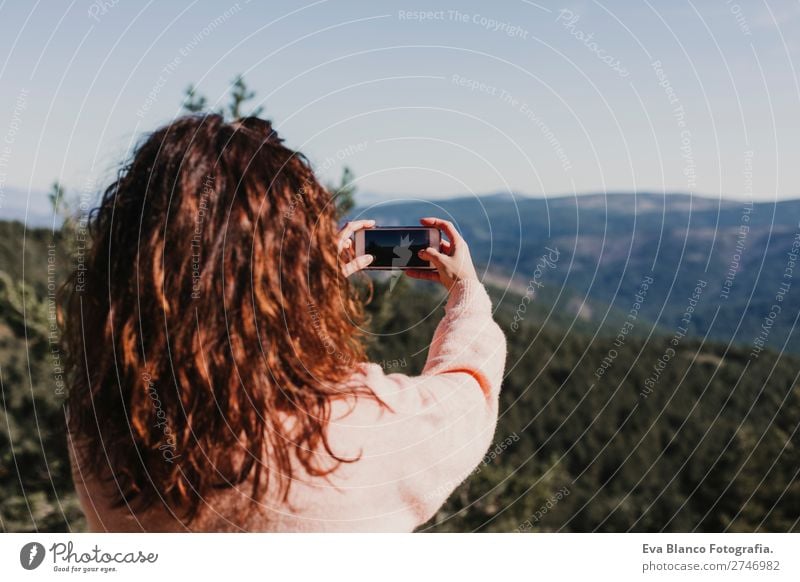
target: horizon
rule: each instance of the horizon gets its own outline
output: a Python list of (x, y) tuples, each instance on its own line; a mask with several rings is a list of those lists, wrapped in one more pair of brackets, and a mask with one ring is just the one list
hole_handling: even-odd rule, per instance
[[(728, 196), (719, 196), (682, 192), (667, 192), (663, 193), (650, 191), (630, 192), (605, 192), (591, 191), (575, 193), (560, 193), (545, 195), (498, 191), (474, 194), (456, 193), (436, 197), (414, 196), (414, 197), (390, 194), (377, 194), (366, 192), (357, 192), (355, 196), (356, 205), (355, 209), (363, 210), (371, 207), (400, 204), (411, 204), (422, 201), (444, 202), (475, 198), (482, 199), (500, 197), (509, 198), (516, 201), (533, 200), (543, 200), (554, 201), (565, 199), (592, 197), (601, 198), (625, 197), (682, 198), (735, 205), (751, 202), (755, 206), (774, 205), (786, 203), (800, 202), (800, 197), (771, 200), (750, 200)], [(37, 197), (43, 204), (41, 208), (28, 206), (32, 198), (26, 198), (26, 205), (17, 207), (13, 204), (7, 204), (0, 208), (5, 211), (0, 216), (0, 221), (14, 221), (26, 224), (27, 228), (55, 228), (61, 223), (61, 217), (54, 216), (47, 201), (45, 192), (37, 192)], [(65, 198), (69, 201), (77, 202), (78, 198), (75, 192), (67, 190)], [(10, 193), (17, 193), (17, 189), (9, 189)], [(88, 207), (94, 207), (94, 201)]]
[(751, 201), (755, 204), (769, 204), (787, 202), (800, 201), (800, 195), (772, 200), (768, 199), (749, 199), (741, 195), (713, 194), (703, 192), (695, 193), (680, 191), (672, 191), (658, 192), (651, 189), (643, 189), (638, 191), (629, 191), (617, 190), (604, 192), (597, 190), (589, 190), (572, 193), (566, 192), (557, 192), (549, 194), (533, 193), (514, 191), (490, 191), (472, 194), (462, 193), (435, 194), (426, 197), (424, 194), (411, 198), (404, 199), (402, 194), (365, 192), (356, 194), (356, 200), (361, 196), (368, 199), (375, 198), (377, 202), (386, 203), (402, 203), (407, 201), (422, 200), (440, 201), (469, 198), (506, 197), (511, 197), (523, 199), (552, 200), (564, 198), (587, 197), (642, 196), (667, 197), (684, 197), (711, 201), (734, 202), (738, 203)]

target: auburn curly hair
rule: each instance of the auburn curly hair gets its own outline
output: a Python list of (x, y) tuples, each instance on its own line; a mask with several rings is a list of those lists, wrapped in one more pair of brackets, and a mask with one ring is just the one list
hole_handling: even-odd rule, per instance
[(64, 287), (61, 317), (70, 382), (67, 404), (69, 430), (82, 459), (81, 470), (112, 483), (113, 506), (146, 509), (160, 502), (190, 523), (211, 490), (239, 485), (252, 477), (254, 500), (272, 484), (285, 501), (298, 462), (310, 475), (327, 475), (343, 461), (330, 447), (325, 434), (333, 398), (360, 394), (375, 397), (367, 388), (348, 388), (346, 380), (357, 363), (365, 360), (362, 327), (365, 313), (357, 292), (343, 275), (338, 261), (336, 212), (333, 197), (317, 180), (305, 156), (286, 147), (268, 121), (250, 116), (227, 124), (219, 115), (185, 116), (147, 136), (88, 218), (90, 245)]

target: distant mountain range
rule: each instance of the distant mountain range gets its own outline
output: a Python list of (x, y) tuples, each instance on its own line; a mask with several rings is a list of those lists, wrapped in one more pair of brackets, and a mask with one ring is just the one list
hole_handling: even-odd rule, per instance
[[(536, 301), (524, 307), (526, 320), (602, 335), (617, 335), (621, 329), (638, 336), (683, 334), (749, 346), (755, 358), (761, 345), (800, 354), (800, 334), (794, 332), (800, 304), (800, 216), (800, 200), (752, 203), (679, 194), (625, 193), (535, 198), (506, 194), (406, 202), (380, 202), (376, 196), (358, 199), (363, 203), (352, 215), (374, 218), (384, 225), (416, 224), (420, 216), (437, 215), (452, 219), (467, 239), (487, 282), (498, 290), (497, 299), (505, 309), (517, 309), (521, 296), (535, 288)], [(28, 193), (7, 188), (0, 219), (26, 221), (29, 227), (52, 227), (54, 218), (37, 203), (26, 210)], [(554, 267), (537, 268), (550, 248), (559, 254)], [(637, 300), (637, 292), (651, 279), (642, 302)]]
[[(576, 197), (530, 198), (504, 194), (423, 202), (377, 203), (357, 209), (352, 215), (374, 218), (384, 225), (418, 224), (418, 217), (436, 215), (451, 219), (468, 240), (475, 261), (484, 269), (491, 283), (523, 294), (530, 281), (535, 281), (539, 311), (544, 307), (560, 325), (590, 322), (598, 332), (617, 334), (628, 321), (625, 331), (639, 335), (653, 332), (673, 336), (680, 343), (684, 334), (747, 346), (755, 359), (763, 346), (800, 353), (799, 334), (795, 332), (800, 304), (800, 249), (800, 200), (752, 203), (679, 194), (588, 194)], [(559, 257), (552, 267), (542, 256)]]

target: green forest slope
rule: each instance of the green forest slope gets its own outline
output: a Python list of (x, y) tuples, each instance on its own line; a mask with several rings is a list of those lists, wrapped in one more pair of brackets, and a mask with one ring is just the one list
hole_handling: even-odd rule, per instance
[[(796, 358), (767, 351), (754, 361), (746, 351), (684, 338), (664, 365), (670, 337), (629, 337), (620, 348), (611, 337), (591, 337), (579, 329), (566, 327), (533, 304), (521, 324), (511, 327), (520, 296), (493, 291), (498, 319), (510, 343), (496, 442), (482, 463), (423, 531), (722, 531), (797, 531), (800, 506), (799, 395), (795, 380), (800, 364)], [(64, 432), (63, 396), (57, 357), (49, 340), (48, 248), (53, 236), (46, 230), (24, 230), (20, 223), (0, 223), (0, 374), (3, 406), (0, 411), (0, 531), (79, 531), (85, 528), (70, 479)], [(442, 292), (434, 286), (401, 281), (389, 294), (387, 282), (378, 281), (369, 310), (372, 320), (371, 357), (391, 371), (412, 374), (420, 372), (432, 333), (442, 314)], [(50, 277), (61, 277), (68, 264), (63, 255), (50, 253)], [(599, 379), (594, 373), (613, 348), (616, 355)]]

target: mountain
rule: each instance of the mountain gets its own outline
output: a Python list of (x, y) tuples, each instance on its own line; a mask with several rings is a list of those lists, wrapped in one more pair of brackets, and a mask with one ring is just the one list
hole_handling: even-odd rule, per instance
[[(749, 347), (755, 359), (763, 346), (800, 353), (800, 334), (793, 333), (800, 304), (800, 270), (795, 270), (800, 239), (800, 200), (751, 203), (678, 194), (637, 193), (531, 198), (508, 195), (457, 198), (442, 201), (375, 204), (355, 211), (354, 216), (373, 218), (384, 225), (417, 224), (419, 217), (434, 215), (453, 220), (468, 242), (475, 260), (495, 281), (517, 289), (538, 276), (539, 303), (570, 322), (591, 321), (598, 334), (618, 333), (621, 315), (637, 311), (632, 332), (689, 335)], [(555, 268), (536, 268), (554, 250), (559, 257)], [(650, 280), (643, 301), (637, 301), (637, 292)]]

